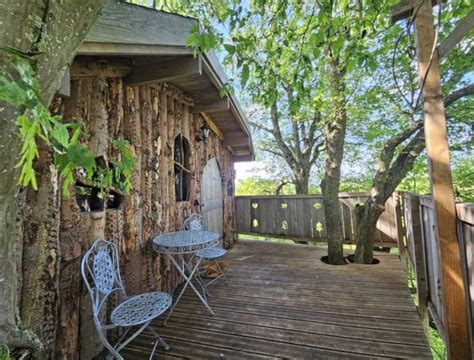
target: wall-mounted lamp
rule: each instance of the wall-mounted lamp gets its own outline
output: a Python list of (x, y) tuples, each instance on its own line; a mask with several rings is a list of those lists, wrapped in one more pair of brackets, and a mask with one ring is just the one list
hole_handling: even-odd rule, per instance
[(201, 141), (205, 141), (209, 138), (210, 134), (210, 129), (207, 123), (205, 121), (204, 124), (201, 126), (199, 134), (196, 136), (196, 140), (199, 142)]

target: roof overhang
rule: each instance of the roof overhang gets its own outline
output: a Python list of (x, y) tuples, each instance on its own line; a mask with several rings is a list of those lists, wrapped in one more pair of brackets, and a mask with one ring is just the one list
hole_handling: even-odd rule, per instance
[(198, 20), (126, 3), (109, 0), (104, 7), (78, 51), (78, 55), (102, 57), (125, 58), (129, 59), (133, 65), (125, 80), (128, 85), (134, 86), (154, 83), (165, 82), (178, 87), (195, 99), (194, 111), (206, 113), (222, 133), (224, 145), (233, 153), (235, 161), (250, 161), (254, 159), (254, 153), (248, 121), (236, 97), (230, 93), (221, 98), (219, 90), (229, 81), (216, 56), (210, 53), (193, 56), (192, 49), (186, 46), (186, 41), (194, 25), (198, 25)]

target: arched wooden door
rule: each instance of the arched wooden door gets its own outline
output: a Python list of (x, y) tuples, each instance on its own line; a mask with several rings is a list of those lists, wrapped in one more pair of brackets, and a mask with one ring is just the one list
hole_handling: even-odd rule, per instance
[(223, 233), (223, 195), (220, 170), (219, 165), (215, 157), (214, 159), (209, 160), (204, 168), (203, 172), (201, 190), (201, 194), (202, 214), (205, 220), (208, 231), (213, 231), (219, 233), (222, 239)]

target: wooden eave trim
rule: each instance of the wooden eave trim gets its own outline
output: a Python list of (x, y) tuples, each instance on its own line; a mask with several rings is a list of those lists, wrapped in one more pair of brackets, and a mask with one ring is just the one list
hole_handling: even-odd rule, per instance
[(193, 53), (191, 48), (181, 46), (161, 45), (132, 44), (120, 43), (86, 42), (82, 43), (78, 51), (77, 55), (102, 56), (173, 56), (192, 55)]

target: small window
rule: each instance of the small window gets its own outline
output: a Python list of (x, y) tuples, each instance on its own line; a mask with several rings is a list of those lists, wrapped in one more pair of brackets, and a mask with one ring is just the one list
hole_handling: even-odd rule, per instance
[(180, 202), (189, 200), (190, 186), (190, 168), (189, 164), (190, 152), (190, 145), (187, 139), (180, 134), (175, 138), (174, 145), (174, 161), (175, 181), (176, 201)]

